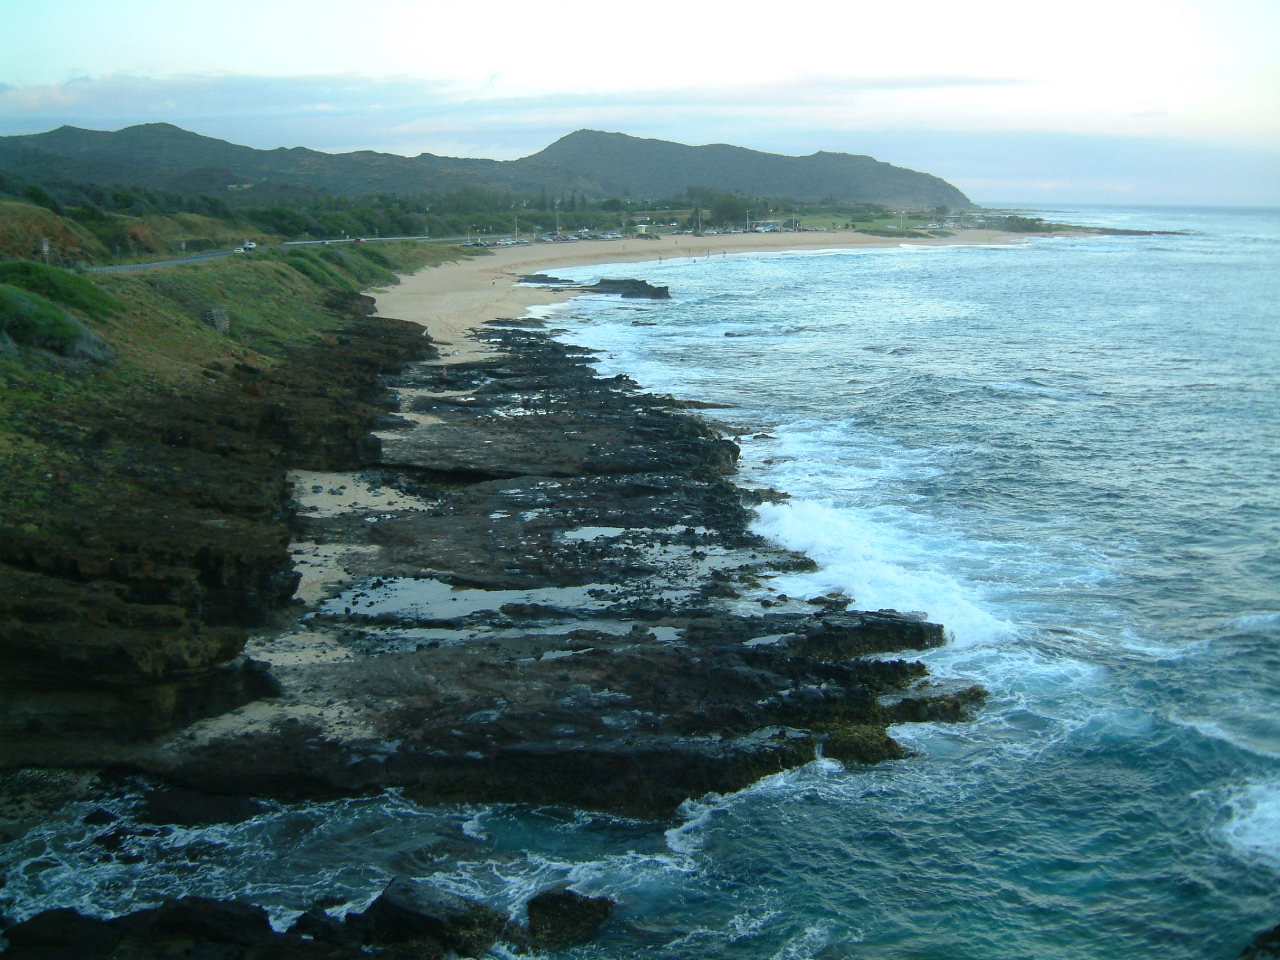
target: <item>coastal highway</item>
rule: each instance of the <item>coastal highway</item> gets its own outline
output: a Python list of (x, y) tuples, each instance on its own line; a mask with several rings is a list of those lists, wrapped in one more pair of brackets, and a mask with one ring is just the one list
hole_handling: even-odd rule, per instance
[(126, 264), (86, 267), (84, 271), (92, 273), (107, 273), (136, 270), (195, 263), (216, 259), (233, 255), (237, 251), (231, 250), (215, 251), (181, 258)]
[[(242, 248), (214, 251), (185, 257), (126, 264), (86, 267), (84, 271), (94, 273), (106, 273), (147, 269), (192, 264), (231, 256), (244, 252)], [(350, 243), (414, 240), (423, 242), (456, 243), (466, 242), (467, 237), (445, 237), (435, 238), (423, 236), (404, 236), (402, 237), (354, 238), (302, 241), (286, 241), (277, 246), (282, 247), (321, 245), (334, 245)], [(260, 243), (256, 249), (268, 249), (268, 245)]]

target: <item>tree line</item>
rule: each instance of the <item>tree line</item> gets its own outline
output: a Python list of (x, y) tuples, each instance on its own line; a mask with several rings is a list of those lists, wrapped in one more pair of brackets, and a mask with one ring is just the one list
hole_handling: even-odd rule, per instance
[(740, 226), (749, 220), (778, 219), (818, 211), (870, 217), (884, 211), (875, 204), (818, 205), (797, 203), (785, 197), (749, 197), (703, 185), (691, 185), (682, 194), (657, 198), (609, 197), (592, 199), (576, 191), (524, 193), (482, 188), (453, 189), (436, 193), (401, 194), (381, 193), (350, 197), (297, 189), (264, 204), (248, 190), (225, 197), (137, 187), (113, 187), (63, 181), (36, 181), (17, 175), (0, 173), (0, 194), (40, 206), (79, 223), (109, 246), (118, 239), (121, 218), (184, 214), (215, 218), (241, 233), (276, 235), (287, 239), (394, 236), (453, 237), (578, 231), (626, 230), (640, 217), (690, 228)]

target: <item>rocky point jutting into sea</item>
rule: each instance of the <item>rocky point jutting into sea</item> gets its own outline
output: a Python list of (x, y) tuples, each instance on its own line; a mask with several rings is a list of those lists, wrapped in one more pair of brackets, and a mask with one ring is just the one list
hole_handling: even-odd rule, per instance
[[(732, 483), (737, 447), (688, 405), (592, 373), (590, 352), (560, 343), (536, 320), (493, 320), (481, 334), (495, 354), (465, 363), (445, 363), (412, 325), (370, 316), (367, 298), (344, 303), (353, 316), (343, 337), (283, 370), (210, 369), (211, 394), (189, 408), (141, 410), (133, 422), (102, 425), (103, 445), (144, 437), (165, 472), (164, 497), (108, 506), (97, 537), (58, 557), (27, 557), (47, 618), (28, 618), (8, 637), (10, 716), (5, 765), (94, 768), (149, 778), (161, 795), (220, 812), (160, 814), (163, 822), (248, 816), (257, 799), (301, 800), (399, 788), (415, 801), (547, 803), (653, 818), (669, 817), (686, 798), (735, 789), (822, 755), (853, 764), (904, 756), (885, 728), (896, 721), (963, 719), (981, 690), (936, 688), (912, 660), (862, 656), (939, 646), (942, 626), (892, 611), (855, 611), (839, 596), (743, 600), (768, 574), (809, 564), (748, 532), (752, 501), (783, 494), (748, 492)], [(147, 514), (214, 502), (236, 519), (225, 545), (173, 536), (171, 565), (198, 564), (211, 587), (198, 607), (155, 603), (168, 567), (154, 562), (120, 569), (120, 557), (145, 553), (124, 543), (174, 529)], [(352, 583), (309, 605), (289, 600), (297, 581), (286, 545), (290, 541), (299, 570), (341, 571)], [(90, 938), (107, 945), (128, 936), (156, 939), (147, 922), (87, 921)], [(352, 923), (338, 932), (314, 921), (305, 935), (337, 945), (392, 943)], [(41, 948), (42, 915), (12, 930), (14, 956)], [(414, 927), (440, 949), (478, 949), (477, 942)], [(61, 659), (38, 658), (38, 641), (54, 634), (88, 639), (58, 646)], [(185, 647), (163, 641), (184, 618), (203, 619)], [(235, 628), (270, 622), (240, 653)], [(515, 935), (486, 920), (483, 940)], [(226, 908), (186, 903), (178, 917)], [(10, 792), (33, 781), (28, 773), (10, 776)], [(286, 486), (284, 469), (309, 470)], [(408, 900), (442, 896), (416, 888)], [(76, 577), (53, 576), (71, 563)]]

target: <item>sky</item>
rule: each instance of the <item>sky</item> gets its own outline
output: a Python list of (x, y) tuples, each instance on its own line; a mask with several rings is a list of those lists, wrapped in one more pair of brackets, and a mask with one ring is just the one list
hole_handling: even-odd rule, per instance
[(0, 135), (39, 133), (66, 124), (105, 131), (158, 120), (252, 147), (304, 146), (329, 152), (358, 150), (504, 159), (528, 156), (573, 130), (588, 128), (692, 144), (729, 143), (774, 153), (800, 155), (822, 150), (866, 155), (945, 178), (980, 203), (1052, 206), (1085, 203), (1280, 205), (1280, 0), (795, 0), (753, 7), (739, 0), (613, 2), (480, 0), (221, 0), (201, 5), (158, 0), (0, 0)]

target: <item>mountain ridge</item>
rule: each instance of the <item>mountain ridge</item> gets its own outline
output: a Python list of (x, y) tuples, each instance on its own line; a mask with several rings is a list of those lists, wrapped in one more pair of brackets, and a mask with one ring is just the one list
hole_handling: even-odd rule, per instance
[(412, 194), (471, 189), (505, 190), (516, 193), (575, 193), (597, 199), (613, 196), (649, 199), (682, 195), (692, 185), (750, 196), (774, 196), (809, 202), (867, 202), (911, 205), (967, 207), (973, 205), (960, 190), (940, 178), (861, 155), (822, 151), (806, 156), (774, 154), (729, 144), (690, 145), (611, 132), (583, 129), (569, 133), (534, 154), (511, 161), (445, 157), (425, 152), (413, 157), (367, 150), (333, 154), (299, 146), (262, 150), (199, 134), (168, 123), (155, 121), (106, 132), (64, 125), (44, 133), (0, 137), (0, 169), (28, 176), (190, 193), (221, 193), (250, 186), (352, 196), (376, 193)]

